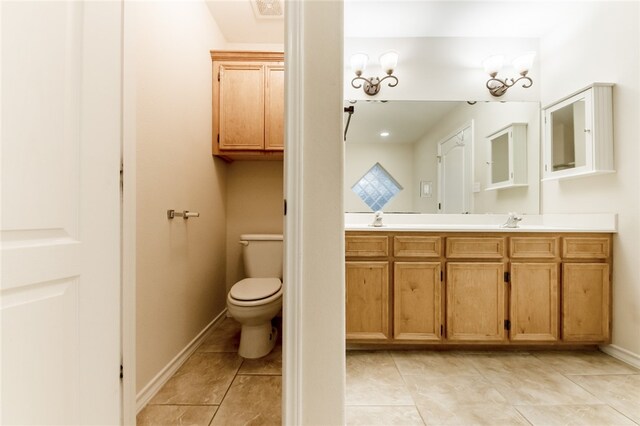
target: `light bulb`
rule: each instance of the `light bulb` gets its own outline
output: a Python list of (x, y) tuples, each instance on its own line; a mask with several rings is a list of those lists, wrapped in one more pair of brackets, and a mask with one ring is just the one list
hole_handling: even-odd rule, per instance
[(365, 53), (356, 53), (351, 56), (350, 62), (352, 70), (357, 76), (361, 75), (365, 69), (369, 58)]
[(483, 62), (483, 66), (486, 73), (493, 77), (497, 75), (502, 68), (504, 60), (504, 57), (501, 55), (495, 55), (485, 59)]
[(516, 72), (522, 75), (526, 75), (530, 71), (533, 64), (533, 61), (536, 55), (536, 52), (527, 52), (514, 59), (512, 64)]
[(382, 68), (388, 75), (392, 74), (397, 65), (398, 59), (398, 53), (394, 51), (389, 51), (382, 54), (379, 58), (380, 64)]

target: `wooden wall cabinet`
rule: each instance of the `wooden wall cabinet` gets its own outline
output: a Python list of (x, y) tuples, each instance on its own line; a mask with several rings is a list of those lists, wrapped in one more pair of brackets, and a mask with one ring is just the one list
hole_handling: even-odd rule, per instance
[(213, 155), (221, 157), (228, 161), (237, 160), (255, 160), (270, 159), (279, 160), (283, 159), (284, 139), (284, 56), (282, 52), (258, 52), (212, 51), (211, 56), (213, 63), (213, 136), (212, 147)]
[(611, 291), (611, 234), (491, 233), (479, 235), (459, 233), (346, 232), (346, 286), (347, 340), (357, 343), (411, 344), (560, 345), (604, 344), (610, 341)]

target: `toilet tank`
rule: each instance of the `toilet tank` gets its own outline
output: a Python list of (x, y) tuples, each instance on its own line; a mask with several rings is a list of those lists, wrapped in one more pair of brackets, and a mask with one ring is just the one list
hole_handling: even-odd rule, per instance
[(241, 243), (243, 247), (243, 255), (245, 274), (250, 278), (267, 278), (271, 277), (282, 278), (283, 266), (283, 235), (279, 234), (245, 234), (241, 236)]

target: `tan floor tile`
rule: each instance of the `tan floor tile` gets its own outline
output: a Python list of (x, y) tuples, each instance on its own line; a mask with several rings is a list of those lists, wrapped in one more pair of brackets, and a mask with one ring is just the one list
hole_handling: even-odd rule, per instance
[(223, 322), (218, 327), (214, 329), (200, 346), (196, 352), (237, 352), (239, 346), (241, 325), (232, 318), (225, 318)]
[(223, 398), (242, 362), (242, 358), (235, 354), (225, 353), (200, 353), (196, 352), (190, 357), (152, 399), (150, 404), (220, 404)]
[[(418, 376), (408, 375), (404, 377), (410, 392), (417, 406), (428, 405), (435, 405), (444, 407), (461, 405), (488, 404), (507, 404), (506, 400), (493, 386), (489, 381), (480, 375), (472, 376), (452, 376), (445, 378), (422, 375)], [(425, 421), (430, 422), (425, 417)]]
[(497, 426), (516, 425), (529, 426), (529, 423), (511, 406), (507, 404), (464, 404), (448, 406), (436, 405), (419, 405), (418, 410), (425, 421), (426, 425), (446, 425), (473, 426), (478, 425)]
[(354, 425), (379, 426), (425, 426), (416, 407), (412, 406), (345, 406), (346, 416), (346, 426)]
[(467, 356), (475, 367), (483, 376), (488, 377), (494, 374), (515, 374), (522, 371), (543, 373), (558, 373), (551, 367), (530, 354), (518, 352), (507, 352), (503, 353), (497, 353), (486, 355), (480, 354)]
[(179, 406), (175, 405), (148, 405), (137, 415), (136, 422), (137, 426), (156, 426), (173, 425), (208, 426), (219, 406), (191, 406), (183, 405)]
[(346, 358), (346, 405), (413, 405), (413, 401), (409, 392), (391, 357), (388, 352), (374, 351), (348, 351)]
[(480, 374), (469, 358), (456, 352), (413, 351), (392, 351), (391, 355), (398, 369), (402, 375), (420, 375), (425, 374), (431, 376), (450, 376), (454, 375), (463, 376), (478, 375)]
[(623, 414), (640, 424), (640, 375), (603, 375), (601, 376), (567, 376), (571, 380), (590, 392)]
[(543, 374), (536, 372), (521, 371), (516, 373), (492, 374), (487, 377), (498, 391), (513, 405), (562, 405), (601, 404), (601, 401), (559, 373)]
[(272, 351), (266, 356), (256, 359), (244, 359), (244, 360), (238, 374), (243, 375), (282, 375), (282, 345), (276, 345)]
[(216, 425), (281, 425), (281, 401), (282, 385), (280, 376), (237, 376), (231, 386), (211, 424)]
[(421, 415), (427, 425), (528, 425), (518, 412), (507, 404), (505, 398), (493, 388), (490, 382), (481, 376), (451, 376), (447, 377), (413, 376), (404, 376)]
[(515, 408), (531, 423), (535, 426), (572, 426), (595, 425), (604, 425), (615, 426), (619, 425), (632, 426), (636, 424), (608, 405), (575, 405), (567, 406), (563, 405), (561, 406), (519, 406)]
[(640, 374), (640, 371), (610, 356), (599, 351), (572, 351), (570, 352), (548, 352), (534, 353), (534, 356), (546, 364), (551, 366), (563, 374), (587, 375), (618, 374)]

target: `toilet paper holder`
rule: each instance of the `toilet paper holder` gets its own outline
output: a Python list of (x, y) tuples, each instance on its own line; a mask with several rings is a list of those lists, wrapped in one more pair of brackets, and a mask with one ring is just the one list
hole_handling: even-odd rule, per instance
[(173, 210), (167, 210), (167, 217), (168, 219), (172, 219), (176, 217), (182, 217), (186, 220), (191, 217), (198, 217), (201, 215), (197, 212), (191, 212), (186, 210), (181, 212)]

